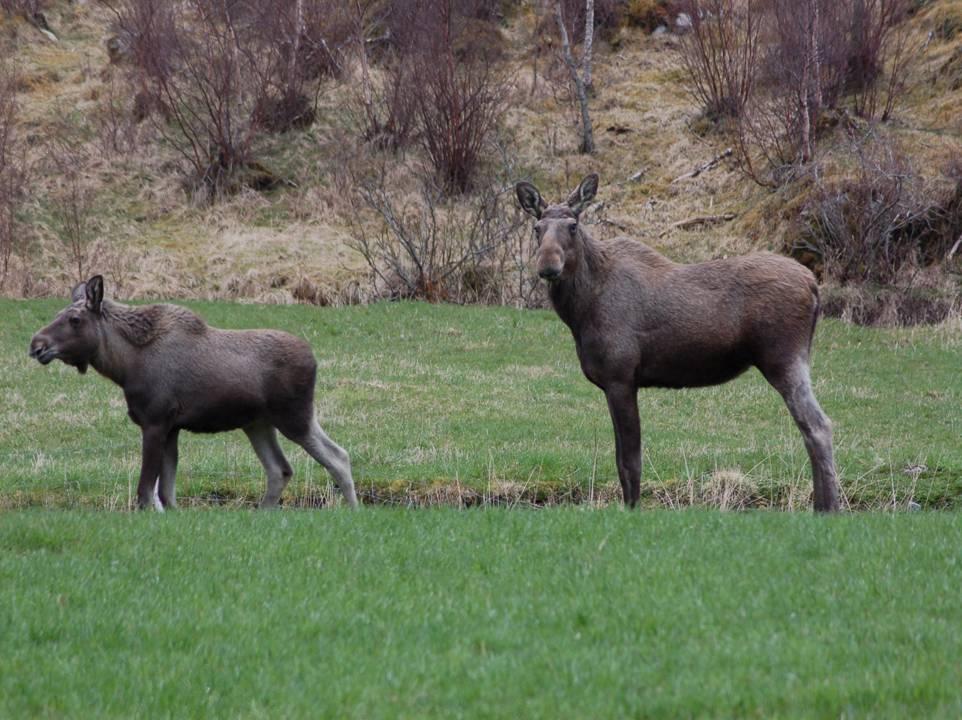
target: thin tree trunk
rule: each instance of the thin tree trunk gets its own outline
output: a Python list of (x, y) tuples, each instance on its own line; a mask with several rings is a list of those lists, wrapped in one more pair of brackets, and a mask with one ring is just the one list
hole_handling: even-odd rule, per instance
[(367, 54), (364, 21), (364, 11), (359, 0), (355, 0), (356, 24), (355, 32), (361, 66), (363, 91), (362, 100), (369, 121), (377, 116), (373, 108), (373, 91), (369, 60)]
[(810, 0), (807, 16), (808, 25), (806, 34), (805, 55), (803, 62), (803, 71), (801, 87), (801, 120), (802, 146), (801, 161), (806, 163), (812, 160), (814, 153), (811, 134), (812, 126), (812, 115), (811, 100), (815, 96), (814, 88), (818, 81), (813, 79), (814, 72), (817, 68), (815, 53), (817, 46), (816, 32), (817, 6), (817, 0)]
[(801, 159), (802, 163), (806, 163), (811, 159), (810, 134), (810, 113), (808, 91), (810, 68), (807, 56), (803, 65), (803, 71), (801, 93), (801, 146)]
[(588, 95), (584, 80), (579, 72), (578, 65), (574, 59), (563, 18), (561, 0), (556, 0), (554, 8), (555, 16), (562, 42), (563, 59), (568, 67), (580, 107), (582, 122), (582, 140), (580, 151), (587, 154), (594, 153), (593, 131), (588, 106)]
[(584, 40), (584, 46), (582, 62), (585, 87), (589, 94), (593, 92), (592, 65), (593, 36), (594, 24), (594, 0), (586, 0), (586, 14)]
[(294, 36), (291, 43), (292, 47), (292, 51), (289, 59), (288, 76), (288, 81), (289, 85), (288, 92), (292, 93), (296, 85), (295, 76), (300, 53), (300, 44), (301, 38), (304, 33), (303, 0), (296, 0), (295, 13)]
[(814, 87), (816, 108), (816, 112), (820, 112), (823, 102), (821, 79), (820, 56), (820, 47), (818, 42), (819, 24), (819, 7), (818, 0), (813, 0), (812, 43), (812, 48), (814, 79)]

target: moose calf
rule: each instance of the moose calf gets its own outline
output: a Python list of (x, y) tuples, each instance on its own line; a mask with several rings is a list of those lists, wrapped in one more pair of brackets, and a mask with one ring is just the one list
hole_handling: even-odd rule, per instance
[(641, 243), (623, 237), (605, 243), (592, 240), (579, 224), (580, 213), (595, 196), (599, 179), (595, 173), (586, 177), (562, 204), (547, 205), (535, 186), (523, 181), (515, 186), (521, 208), (534, 217), (538, 247), (535, 258), (538, 275), (549, 283), (549, 295), (556, 312), (572, 331), (583, 374), (605, 392), (615, 432), (617, 466), (625, 503), (634, 507), (640, 496), (641, 446), (637, 393), (639, 387), (696, 387), (725, 383), (755, 365), (783, 398), (804, 439), (813, 469), (815, 511), (837, 511), (839, 502), (830, 423), (812, 392), (809, 367), (812, 338), (819, 311), (818, 289), (813, 274), (794, 260), (766, 252), (690, 265), (675, 263)]
[(241, 428), (248, 437), (267, 474), (267, 490), (259, 507), (275, 507), (293, 472), (278, 443), (276, 430), (302, 447), (331, 473), (349, 506), (357, 506), (348, 453), (330, 439), (318, 425), (313, 409), (316, 363), (309, 343), (290, 334), (272, 330), (231, 331), (212, 328), (186, 308), (165, 304), (131, 307), (103, 299), (103, 278), (97, 275), (73, 288), (72, 303), (32, 338), (29, 355), (45, 365), (57, 358), (85, 373), (89, 365), (123, 389), (131, 420), (142, 429), (142, 465), (138, 487), (138, 505), (143, 509), (154, 503), (154, 487), (159, 487), (159, 503), (163, 508), (176, 506), (175, 476), (178, 459), (177, 441), (180, 430), (209, 434)]

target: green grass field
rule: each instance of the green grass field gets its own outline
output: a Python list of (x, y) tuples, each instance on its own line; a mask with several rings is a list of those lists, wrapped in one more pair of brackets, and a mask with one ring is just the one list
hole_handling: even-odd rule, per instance
[(150, 717), (562, 718), (678, 717), (957, 718), (962, 714), (962, 522), (950, 513), (858, 514), (824, 518), (805, 513), (630, 512), (569, 507), (540, 510), (367, 509), (363, 511), (118, 513), (34, 510), (0, 515), (0, 717)]
[[(260, 467), (242, 435), (183, 436), (178, 488), (185, 510), (168, 514), (94, 511), (128, 509), (139, 466), (139, 432), (126, 418), (121, 391), (100, 377), (55, 364), (45, 369), (26, 357), (28, 338), (60, 308), (60, 302), (0, 302), (0, 626), (0, 717), (355, 717), (359, 718), (816, 717), (958, 717), (962, 712), (962, 522), (956, 512), (869, 512), (817, 518), (810, 514), (810, 475), (802, 443), (780, 400), (754, 372), (715, 390), (642, 392), (646, 445), (645, 506), (776, 507), (807, 512), (624, 511), (618, 506), (611, 431), (603, 396), (581, 376), (567, 331), (551, 313), (404, 304), (335, 309), (195, 304), (211, 323), (226, 327), (278, 326), (310, 339), (320, 360), (317, 405), (325, 428), (352, 453), (356, 481), (367, 505), (446, 506), (415, 511), (394, 507), (267, 513), (213, 509), (249, 507), (265, 488)], [(868, 330), (828, 321), (819, 328), (814, 371), (816, 391), (835, 423), (838, 461), (845, 496), (852, 509), (958, 508), (962, 502), (960, 328)], [(334, 496), (327, 476), (299, 450), (288, 445), (296, 476), (285, 496), (288, 508), (330, 504)]]
[[(603, 395), (582, 377), (568, 330), (552, 313), (411, 303), (334, 309), (218, 304), (192, 304), (210, 323), (224, 327), (280, 327), (310, 340), (320, 365), (316, 399), (322, 426), (351, 453), (357, 485), (366, 501), (400, 504), (572, 501), (605, 502), (618, 496), (612, 432)], [(914, 499), (926, 508), (958, 507), (962, 494), (962, 332), (957, 325), (899, 330), (864, 329), (826, 319), (816, 336), (813, 375), (817, 396), (835, 424), (837, 459), (845, 497), (853, 508), (880, 508)], [(127, 508), (139, 469), (139, 430), (128, 421), (121, 390), (92, 372), (84, 376), (58, 362), (45, 368), (26, 357), (29, 338), (64, 305), (59, 301), (0, 301), (0, 468), (0, 507)], [(707, 505), (716, 507), (771, 506), (794, 509), (810, 505), (810, 470), (802, 442), (780, 398), (754, 370), (719, 388), (684, 391), (646, 390), (639, 394), (646, 442), (643, 499), (647, 506)], [(240, 432), (211, 436), (182, 435), (178, 493), (185, 504), (254, 503), (265, 488), (262, 471), (244, 436)], [(287, 444), (295, 476), (284, 497), (288, 504), (313, 506), (331, 499), (330, 479), (301, 449)]]

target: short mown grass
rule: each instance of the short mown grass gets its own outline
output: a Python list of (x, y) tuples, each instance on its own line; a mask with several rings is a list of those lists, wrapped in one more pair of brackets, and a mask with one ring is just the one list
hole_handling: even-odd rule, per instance
[(542, 510), (453, 509), (257, 513), (186, 511), (167, 515), (37, 510), (0, 514), (0, 717), (271, 717), (443, 718), (797, 717), (956, 718), (962, 714), (962, 522), (949, 513), (861, 514), (826, 518), (804, 513), (631, 512), (567, 507)]
[[(210, 324), (229, 328), (277, 327), (309, 339), (320, 362), (316, 401), (323, 427), (351, 452), (356, 482), (365, 501), (420, 505), (575, 501), (603, 503), (618, 496), (612, 432), (603, 395), (582, 376), (568, 329), (550, 312), (405, 303), (339, 308), (191, 303)], [(816, 334), (813, 373), (816, 395), (834, 422), (838, 467), (846, 499), (852, 508), (904, 507), (911, 499), (928, 508), (959, 507), (962, 494), (962, 332), (957, 323), (934, 328), (871, 330), (824, 319)], [(128, 420), (121, 390), (92, 372), (84, 376), (57, 362), (45, 368), (26, 357), (29, 338), (62, 307), (63, 301), (0, 301), (0, 507), (33, 506), (127, 508), (139, 469), (139, 430)], [(639, 394), (646, 446), (642, 501), (649, 506), (777, 507), (792, 509), (810, 507), (810, 470), (802, 442), (780, 398), (754, 370), (718, 388), (685, 391), (645, 390)], [(178, 492), (185, 504), (252, 504), (264, 490), (264, 475), (242, 433), (211, 436), (182, 435)], [(284, 497), (287, 504), (313, 506), (331, 501), (330, 478), (298, 448), (285, 444), (296, 474)]]

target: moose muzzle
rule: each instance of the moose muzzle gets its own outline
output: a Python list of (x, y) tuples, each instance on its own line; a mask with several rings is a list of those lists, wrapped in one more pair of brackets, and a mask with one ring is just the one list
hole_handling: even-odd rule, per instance
[(29, 356), (37, 360), (44, 365), (48, 364), (57, 357), (57, 351), (49, 345), (47, 339), (37, 334), (31, 341), (29, 352)]

